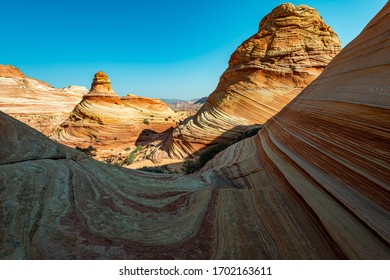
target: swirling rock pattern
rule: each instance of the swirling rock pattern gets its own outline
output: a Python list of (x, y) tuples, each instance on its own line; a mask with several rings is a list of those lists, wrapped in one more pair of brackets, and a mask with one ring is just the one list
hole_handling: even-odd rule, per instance
[(0, 223), (0, 258), (8, 259), (211, 259), (390, 259), (390, 156), (389, 152), (390, 68), (390, 5), (388, 2), (361, 34), (338, 55), (320, 77), (298, 96), (295, 100), (269, 121), (257, 135), (237, 143), (218, 155), (197, 174), (184, 176), (138, 172), (100, 163), (71, 149), (53, 142), (31, 128), (0, 112)]
[(388, 2), (384, 9), (377, 15), (357, 38), (328, 65), (324, 72), (295, 99), (265, 125), (256, 137), (241, 142), (222, 153), (206, 166), (204, 170), (218, 170), (242, 188), (251, 185), (265, 192), (269, 188), (277, 188), (298, 203), (312, 219), (316, 220), (321, 230), (334, 245), (338, 252), (348, 258), (390, 258), (390, 96), (390, 5)]
[(316, 10), (304, 5), (283, 4), (277, 7), (261, 21), (258, 32), (243, 43), (231, 56), (228, 69), (224, 72), (215, 91), (209, 97), (204, 105), (197, 114), (175, 129), (172, 140), (168, 145), (170, 157), (184, 157), (195, 153), (211, 143), (221, 143), (237, 138), (250, 125), (263, 124), (278, 112), (319, 75), (324, 68), (339, 51), (341, 44), (337, 36), (330, 27), (326, 25)]
[(18, 68), (11, 66), (0, 65), (0, 110), (16, 118), (34, 128), (48, 135), (59, 125), (67, 119), (74, 108), (82, 99), (83, 95), (89, 91), (86, 88), (78, 86), (72, 86), (61, 89), (55, 88), (44, 82), (25, 76)]

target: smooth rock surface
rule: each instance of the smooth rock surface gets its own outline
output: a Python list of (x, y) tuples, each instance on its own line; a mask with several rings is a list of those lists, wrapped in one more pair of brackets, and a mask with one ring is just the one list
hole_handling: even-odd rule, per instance
[(0, 123), (0, 258), (5, 259), (339, 259), (390, 259), (390, 117), (390, 28), (390, 5), (388, 2), (361, 34), (336, 57), (322, 75), (285, 108), (267, 123), (257, 135), (237, 143), (218, 155), (197, 174), (185, 176), (138, 172), (100, 163), (71, 149), (53, 142), (38, 132), (1, 112)]
[(321, 17), (315, 9), (304, 5), (283, 4), (277, 7), (260, 22), (259, 29), (257, 33), (241, 44), (231, 56), (228, 69), (224, 72), (215, 91), (210, 95), (204, 105), (193, 118), (189, 119), (174, 130), (172, 141), (168, 144), (169, 156), (174, 157), (182, 157), (191, 156), (209, 144), (222, 143), (235, 139), (251, 125), (262, 125), (279, 111), (319, 75), (324, 68), (340, 50), (341, 44), (337, 36), (329, 26), (325, 24)]

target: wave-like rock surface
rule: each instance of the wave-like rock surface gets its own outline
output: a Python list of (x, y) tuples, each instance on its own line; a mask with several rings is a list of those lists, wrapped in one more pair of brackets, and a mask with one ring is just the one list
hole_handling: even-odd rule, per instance
[(240, 45), (230, 58), (228, 69), (224, 72), (215, 91), (209, 97), (204, 105), (197, 114), (175, 129), (172, 139), (168, 146), (170, 157), (184, 157), (195, 153), (209, 144), (221, 143), (235, 139), (250, 125), (262, 125), (278, 112), (319, 75), (324, 68), (339, 51), (341, 44), (336, 34), (322, 19), (318, 12), (313, 8), (303, 5), (284, 4), (277, 7), (260, 22), (258, 32)]
[(66, 120), (74, 108), (82, 99), (83, 95), (89, 91), (84, 87), (74, 86), (60, 89), (55, 88), (44, 82), (31, 78), (25, 76), (18, 68), (11, 66), (0, 65), (0, 110), (14, 117), (47, 135), (51, 133), (53, 129)]
[(289, 105), (268, 122), (257, 135), (237, 143), (221, 153), (198, 174), (184, 176), (138, 172), (100, 163), (73, 150), (53, 142), (31, 128), (0, 112), (0, 223), (0, 258), (5, 259), (21, 258), (46, 259), (316, 259), (390, 259), (390, 156), (389, 152), (390, 128), (390, 79), (390, 3), (370, 22), (362, 33), (337, 56), (319, 78), (306, 89)]
[(388, 2), (385, 7), (353, 42), (333, 60), (321, 75), (293, 101), (266, 124), (256, 137), (241, 142), (222, 153), (203, 169), (218, 170), (237, 183), (237, 187), (258, 186), (264, 191), (270, 188), (278, 188), (297, 203), (318, 225), (321, 230), (334, 245), (338, 252), (348, 258), (390, 258), (390, 62), (390, 5)]

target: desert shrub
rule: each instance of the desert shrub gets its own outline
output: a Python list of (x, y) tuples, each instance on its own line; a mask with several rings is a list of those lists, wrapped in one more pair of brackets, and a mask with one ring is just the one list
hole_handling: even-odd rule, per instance
[(262, 127), (256, 127), (254, 128), (253, 128), (249, 130), (242, 133), (241, 134), (241, 139), (244, 139), (250, 137), (255, 136), (261, 128)]
[(118, 140), (118, 138), (116, 137), (112, 138), (115, 140)]
[(202, 167), (209, 161), (217, 155), (217, 154), (231, 145), (231, 143), (222, 143), (206, 148), (206, 150), (202, 153), (200, 154), (199, 161), (200, 168)]
[(165, 121), (168, 121), (170, 119), (166, 118), (165, 117)]
[(126, 164), (129, 165), (133, 163), (137, 156), (135, 152), (131, 152), (130, 154), (126, 156), (125, 161)]
[(200, 170), (201, 166), (200, 167), (199, 161), (195, 160), (187, 160), (183, 165), (183, 169), (186, 175), (187, 174), (191, 174), (199, 170)]
[(156, 173), (167, 173), (164, 167), (165, 166), (159, 167), (148, 167), (144, 166), (144, 167), (137, 169), (139, 170), (147, 172)]
[[(146, 156), (146, 159), (151, 160), (153, 159), (153, 154), (154, 156), (155, 151), (153, 151), (148, 154)], [(145, 153), (146, 155), (146, 150), (145, 149)]]
[(112, 164), (115, 159), (115, 157), (113, 156), (109, 156), (105, 158), (104, 161), (105, 163)]
[(144, 119), (143, 122), (143, 124), (145, 124), (149, 125), (149, 121), (146, 119)]
[(190, 174), (198, 171), (209, 161), (213, 158), (220, 152), (233, 144), (231, 143), (222, 143), (206, 148), (200, 155), (198, 160), (187, 160), (183, 165), (183, 169), (186, 174)]
[(91, 146), (89, 146), (86, 148), (82, 148), (77, 146), (76, 149), (77, 150), (82, 152), (89, 156), (96, 156), (96, 153), (93, 152), (96, 152), (96, 148), (94, 148), (94, 147), (90, 145)]
[(130, 147), (126, 147), (125, 150), (126, 151), (130, 151), (132, 149)]

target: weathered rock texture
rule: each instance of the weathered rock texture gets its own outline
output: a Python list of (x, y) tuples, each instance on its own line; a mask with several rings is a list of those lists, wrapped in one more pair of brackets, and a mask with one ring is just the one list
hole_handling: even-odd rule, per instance
[(1, 65), (0, 63), (0, 77), (11, 78), (15, 78), (17, 77), (22, 78), (26, 78), (26, 76), (17, 68), (13, 66), (9, 65)]
[[(131, 95), (121, 98), (112, 90), (111, 83), (107, 75), (101, 71), (95, 74), (91, 87), (90, 92), (84, 96), (82, 101), (75, 107), (73, 112), (67, 125), (78, 121), (102, 124), (103, 125), (119, 124), (123, 125), (134, 124), (142, 124), (145, 119), (154, 123), (158, 122), (162, 123), (166, 123), (165, 118), (171, 117), (176, 114), (164, 103), (159, 99), (148, 98)], [(172, 125), (172, 118), (169, 123)]]
[(385, 7), (356, 39), (342, 51), (317, 80), (305, 90), (288, 106), (267, 123), (257, 136), (243, 140), (221, 153), (198, 174), (185, 176), (145, 173), (102, 164), (75, 151), (50, 141), (42, 135), (5, 114), (0, 112), (0, 227), (0, 258), (67, 259), (77, 258), (100, 259), (278, 259), (390, 259), (390, 156), (389, 152), (390, 128), (390, 75), (390, 3)]
[(261, 21), (258, 32), (239, 46), (230, 59), (228, 69), (224, 72), (216, 89), (209, 97), (206, 103), (194, 117), (189, 119), (174, 131), (172, 140), (169, 145), (170, 156), (177, 157), (182, 157), (193, 154), (211, 143), (221, 143), (237, 138), (249, 125), (258, 124), (262, 125), (278, 112), (311, 82), (316, 78), (335, 55), (339, 52), (341, 44), (337, 36), (330, 27), (326, 25), (316, 10), (304, 5), (283, 4), (277, 7)]
[(0, 65), (0, 110), (16, 118), (49, 136), (52, 130), (68, 118), (75, 105), (81, 101), (83, 95), (89, 91), (86, 88), (77, 86), (71, 86), (67, 88), (60, 89), (52, 87), (46, 83), (32, 78), (27, 77), (18, 69), (12, 66), (8, 66)]
[(101, 71), (95, 74), (89, 93), (85, 95), (80, 103), (75, 107), (68, 120), (62, 123), (56, 134), (51, 138), (69, 146), (87, 146), (92, 145), (98, 147), (98, 156), (105, 156), (112, 154), (111, 149), (121, 147), (118, 151), (123, 149), (128, 146), (135, 146), (144, 130), (152, 131), (154, 133), (161, 133), (175, 126), (180, 117), (164, 103), (159, 99), (148, 98), (131, 95), (121, 98), (112, 89), (110, 80), (106, 74)]

